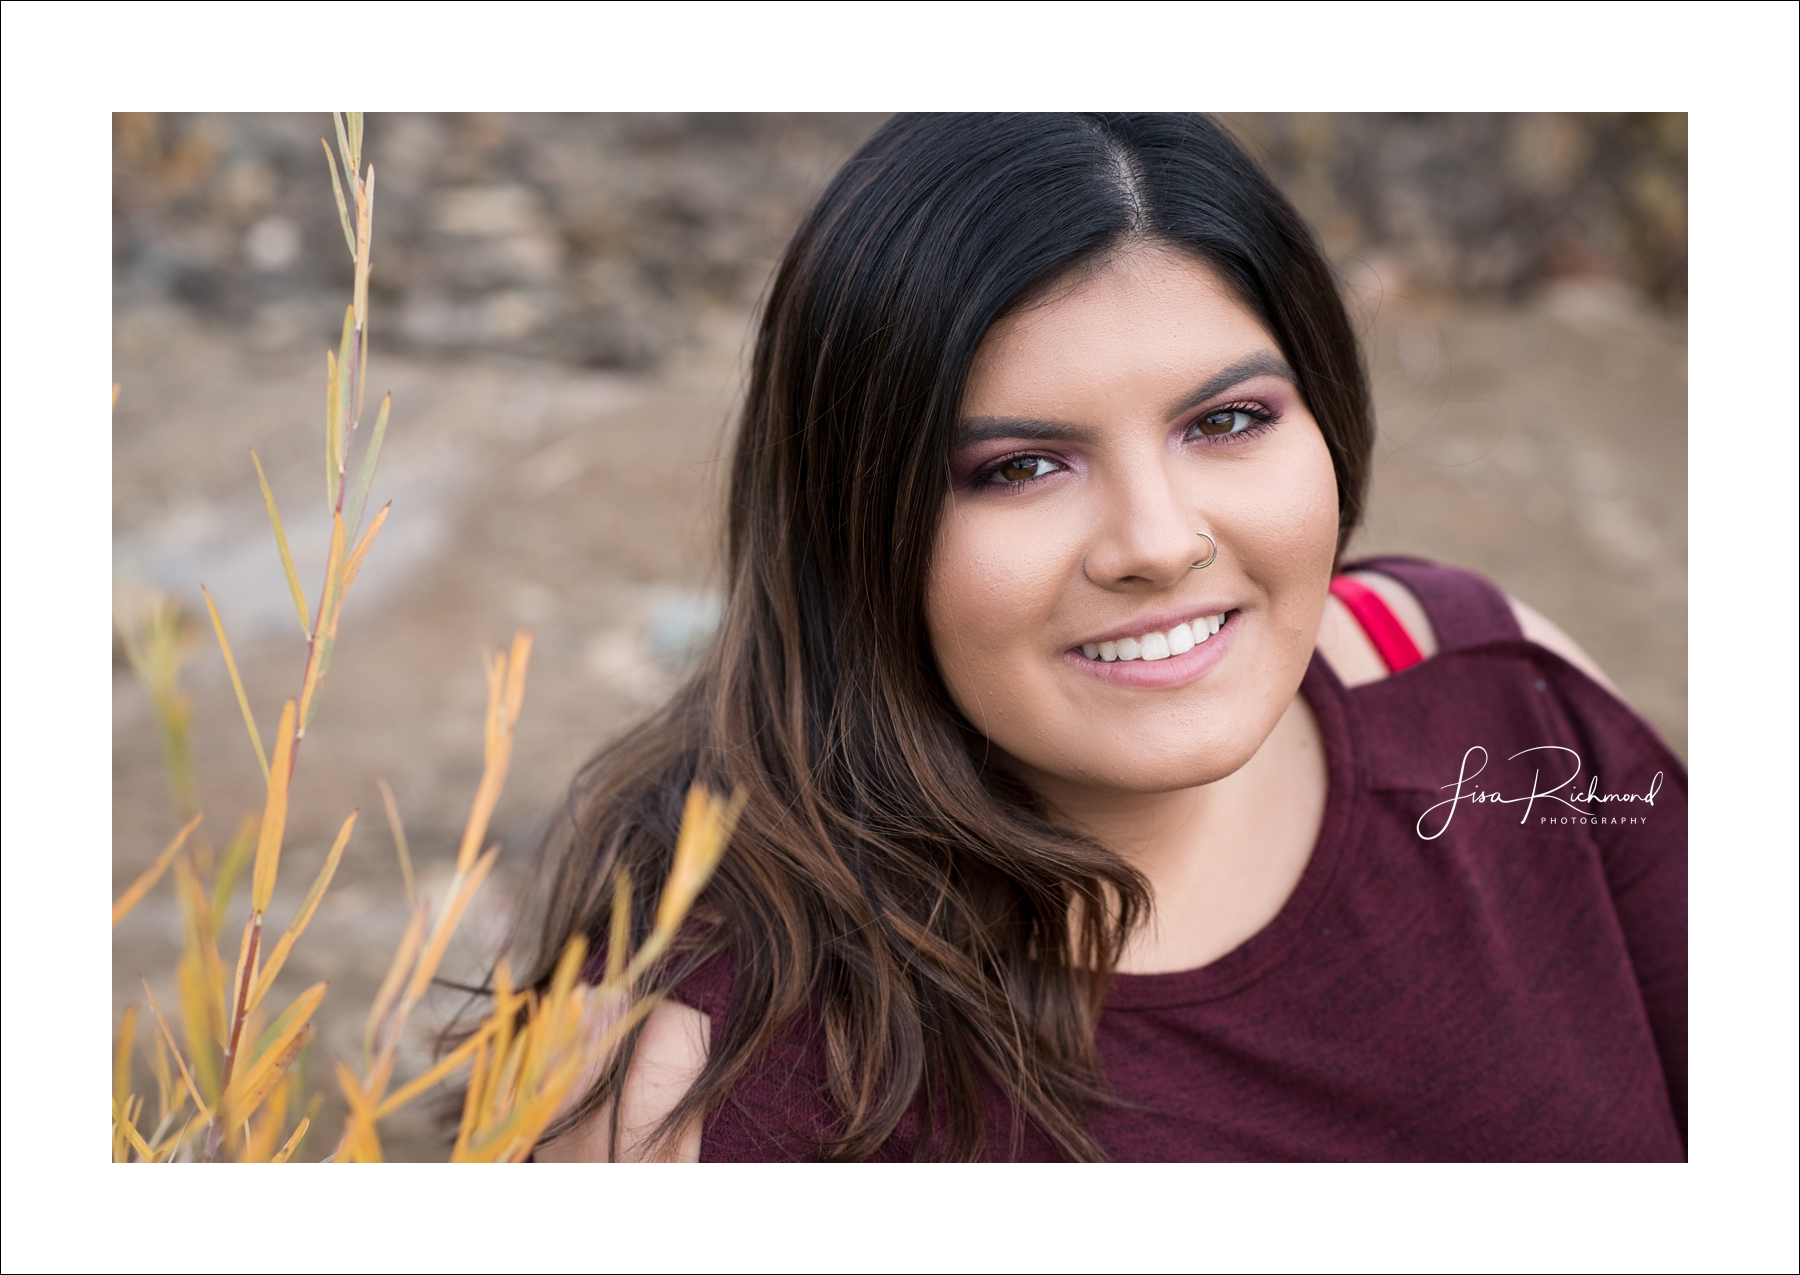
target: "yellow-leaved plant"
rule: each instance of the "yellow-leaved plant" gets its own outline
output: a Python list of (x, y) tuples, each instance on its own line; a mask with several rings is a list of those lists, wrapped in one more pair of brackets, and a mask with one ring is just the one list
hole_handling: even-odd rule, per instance
[[(186, 641), (177, 604), (161, 598), (118, 618), (122, 645), (152, 704), (180, 830), (113, 906), (114, 927), (169, 875), (182, 921), (183, 949), (176, 970), (178, 1035), (144, 982), (156, 1114), (153, 1124), (133, 1077), (140, 1016), (135, 1002), (121, 1016), (112, 1078), (113, 1160), (163, 1163), (187, 1159), (283, 1162), (296, 1157), (323, 1096), (304, 1097), (306, 1062), (327, 983), (314, 983), (271, 1016), (263, 1002), (328, 889), (352, 835), (358, 812), (345, 817), (322, 867), (288, 926), (270, 944), (267, 915), (278, 878), (292, 779), (330, 664), (345, 600), (390, 512), (387, 505), (362, 524), (389, 417), (392, 396), (382, 397), (353, 479), (350, 457), (363, 434), (369, 338), (368, 309), (375, 170), (362, 159), (363, 117), (333, 114), (338, 150), (322, 141), (354, 273), (338, 349), (327, 352), (325, 478), (333, 533), (316, 609), (308, 607), (271, 486), (254, 451), (252, 461), (307, 651), (297, 694), (281, 706), (271, 748), (267, 751), (216, 605), (201, 591), (266, 787), (263, 810), (244, 816), (221, 856), (202, 837), (188, 750), (189, 704), (178, 683)], [(722, 855), (741, 805), (693, 787), (652, 932), (637, 952), (627, 957), (630, 881), (618, 876), (607, 968), (597, 986), (582, 983), (586, 944), (571, 942), (545, 994), (513, 988), (505, 961), (495, 967), (492, 1010), (457, 1048), (417, 1077), (395, 1085), (397, 1054), (411, 1015), (432, 986), (451, 939), (497, 859), (499, 846), (482, 846), (507, 776), (531, 651), (531, 635), (521, 630), (506, 651), (485, 657), (488, 686), (484, 764), (444, 905), (436, 913), (417, 897), (405, 836), (390, 788), (379, 782), (413, 914), (368, 1014), (360, 1068), (337, 1061), (334, 1076), (350, 1109), (329, 1160), (381, 1160), (380, 1121), (469, 1068), (465, 1106), (449, 1158), (463, 1162), (524, 1159), (575, 1086), (654, 1006), (633, 992), (639, 977), (665, 950)], [(251, 871), (250, 910), (230, 965), (220, 955), (218, 924), (246, 866)]]

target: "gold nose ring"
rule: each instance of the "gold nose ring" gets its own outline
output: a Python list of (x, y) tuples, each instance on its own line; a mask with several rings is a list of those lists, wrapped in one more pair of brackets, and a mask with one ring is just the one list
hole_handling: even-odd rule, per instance
[(1196, 531), (1196, 535), (1207, 540), (1210, 547), (1210, 554), (1202, 561), (1197, 561), (1189, 564), (1190, 569), (1197, 570), (1203, 569), (1211, 565), (1216, 559), (1218, 555), (1218, 548), (1215, 539), (1207, 533), (1202, 531)]

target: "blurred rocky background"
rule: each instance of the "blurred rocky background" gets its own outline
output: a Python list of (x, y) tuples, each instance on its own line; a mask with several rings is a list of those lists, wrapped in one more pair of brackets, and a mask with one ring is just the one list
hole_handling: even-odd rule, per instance
[[(649, 369), (751, 303), (803, 210), (839, 161), (879, 122), (879, 116), (600, 116), (374, 115), (367, 120), (366, 153), (376, 160), (380, 236), (372, 292), (388, 349), (424, 355), (499, 353), (586, 367)], [(212, 322), (232, 324), (264, 348), (316, 340), (341, 320), (345, 251), (332, 200), (319, 198), (325, 174), (318, 118), (302, 116), (140, 116), (117, 117), (114, 250), (120, 307), (171, 301)]]
[[(579, 366), (648, 369), (752, 302), (797, 219), (833, 166), (880, 121), (874, 116), (585, 116), (395, 115), (370, 118), (367, 146), (378, 162), (382, 241), (374, 287), (389, 348), (425, 355), (499, 352)], [(1556, 279), (1605, 277), (1678, 314), (1686, 292), (1686, 128), (1684, 115), (1462, 115), (1246, 115), (1225, 117), (1301, 205), (1334, 258), (1377, 257), (1400, 269), (1409, 288), (1517, 302)], [(115, 254), (120, 309), (171, 301), (266, 348), (336, 333), (343, 258), (332, 202), (320, 199), (319, 120), (307, 116), (120, 116), (116, 119)]]
[[(426, 893), (440, 896), (481, 764), (482, 647), (528, 624), (538, 640), (511, 779), (493, 828), (507, 850), (449, 973), (478, 978), (524, 892), (535, 847), (579, 762), (668, 693), (717, 615), (714, 543), (721, 472), (754, 304), (780, 251), (813, 196), (881, 117), (828, 115), (371, 115), (364, 149), (377, 169), (370, 387), (395, 394), (377, 494), (394, 512), (349, 601), (333, 667), (299, 767), (275, 922), (284, 924), (348, 808), (364, 813), (334, 889), (281, 979), (293, 989), (331, 978), (318, 1054), (355, 1058), (365, 1011), (405, 921), (405, 905), (374, 779), (393, 784)], [(1352, 552), (1410, 552), (1480, 569), (1567, 628), (1680, 753), (1686, 754), (1686, 129), (1683, 115), (1236, 115), (1224, 117), (1309, 217), (1338, 268), (1368, 346), (1381, 429), (1369, 518)], [(156, 592), (174, 594), (198, 621), (184, 682), (193, 698), (193, 762), (215, 842), (260, 801), (261, 781), (198, 595), (203, 582), (218, 601), (265, 735), (298, 681), (304, 650), (247, 453), (254, 446), (282, 504), (302, 578), (314, 593), (330, 530), (319, 487), (325, 357), (348, 301), (349, 265), (318, 139), (332, 128), (324, 114), (115, 116), (114, 538), (117, 600), (123, 616)], [(154, 721), (123, 659), (115, 663), (114, 875), (122, 890), (174, 831)], [(164, 885), (115, 931), (115, 1019), (145, 973), (163, 1000), (181, 929)], [(388, 1133), (391, 1156), (441, 1157), (425, 1113), (406, 1112)], [(340, 1118), (329, 1106), (302, 1159), (327, 1152)]]

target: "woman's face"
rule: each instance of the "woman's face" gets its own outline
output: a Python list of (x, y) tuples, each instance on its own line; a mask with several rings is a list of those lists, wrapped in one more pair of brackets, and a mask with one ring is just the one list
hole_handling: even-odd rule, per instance
[[(958, 708), (1047, 797), (1075, 791), (1162, 792), (1208, 783), (1234, 772), (1256, 752), (1293, 699), (1310, 657), (1325, 601), (1338, 530), (1336, 482), (1326, 445), (1273, 339), (1206, 267), (1172, 249), (1145, 247), (1129, 251), (994, 326), (980, 347), (967, 388), (952, 463), (953, 490), (940, 526), (927, 589), (927, 624), (940, 671)], [(1189, 568), (1212, 552), (1199, 530), (1217, 542), (1217, 558), (1202, 571)]]

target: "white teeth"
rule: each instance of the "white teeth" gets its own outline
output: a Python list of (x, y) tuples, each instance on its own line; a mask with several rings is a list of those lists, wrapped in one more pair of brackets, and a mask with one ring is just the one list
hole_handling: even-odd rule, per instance
[(1185, 653), (1220, 631), (1226, 617), (1224, 612), (1175, 625), (1165, 632), (1159, 631), (1113, 641), (1083, 644), (1080, 649), (1086, 658), (1106, 662), (1137, 660), (1157, 661)]

